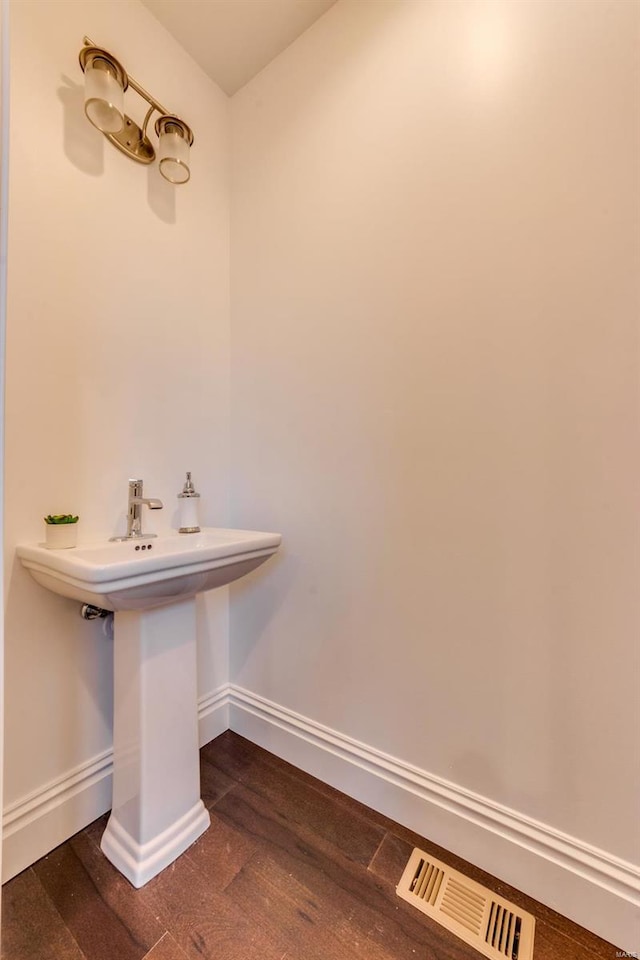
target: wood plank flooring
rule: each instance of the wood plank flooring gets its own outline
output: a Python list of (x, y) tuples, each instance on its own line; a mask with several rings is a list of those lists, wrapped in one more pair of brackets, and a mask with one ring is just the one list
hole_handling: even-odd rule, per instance
[(478, 960), (479, 954), (396, 896), (395, 888), (412, 848), (416, 845), (508, 898), (537, 917), (534, 960), (613, 960), (616, 948), (471, 865), (228, 731), (201, 750), (202, 796), (212, 815), (212, 826), (183, 856), (140, 890), (134, 890), (100, 853), (99, 844), (107, 817), (96, 821), (3, 887), (1, 960), (343, 960)]

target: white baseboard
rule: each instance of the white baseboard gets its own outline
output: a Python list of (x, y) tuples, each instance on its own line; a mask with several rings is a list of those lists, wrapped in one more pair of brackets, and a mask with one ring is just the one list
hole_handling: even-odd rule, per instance
[[(3, 811), (2, 834), (2, 883), (7, 881), (103, 814), (111, 808), (113, 752), (109, 749), (7, 806)], [(199, 744), (203, 745), (229, 728), (229, 687), (225, 685), (198, 700)]]
[(229, 685), (230, 728), (255, 743), (500, 878), (627, 951), (637, 951), (640, 922), (640, 868), (533, 819), (343, 735), (239, 687)]
[[(638, 931), (640, 924), (640, 868), (531, 818), (406, 763), (237, 686), (225, 685), (198, 700), (200, 746), (230, 729), (511, 884), (630, 953), (638, 949)], [(112, 753), (110, 749), (5, 808), (3, 815), (3, 883), (108, 810), (111, 804)]]

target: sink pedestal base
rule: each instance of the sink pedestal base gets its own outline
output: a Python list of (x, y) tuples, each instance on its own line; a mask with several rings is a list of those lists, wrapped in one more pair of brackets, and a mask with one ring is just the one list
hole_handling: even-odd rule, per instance
[(200, 797), (199, 752), (197, 710), (196, 637), (195, 598), (150, 610), (116, 612), (114, 618), (114, 761), (112, 813), (100, 845), (106, 856), (135, 887), (141, 887), (188, 848), (210, 825), (210, 816)]

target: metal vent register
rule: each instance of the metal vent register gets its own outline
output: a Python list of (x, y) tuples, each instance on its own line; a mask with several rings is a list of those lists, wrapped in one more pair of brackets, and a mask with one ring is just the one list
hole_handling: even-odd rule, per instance
[(397, 888), (397, 894), (491, 960), (532, 960), (535, 923), (534, 917), (491, 891), (416, 848), (409, 859)]

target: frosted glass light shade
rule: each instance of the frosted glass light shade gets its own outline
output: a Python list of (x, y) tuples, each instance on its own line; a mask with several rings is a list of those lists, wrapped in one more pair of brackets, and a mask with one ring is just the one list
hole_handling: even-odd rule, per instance
[(87, 64), (85, 71), (85, 112), (89, 120), (103, 133), (118, 133), (124, 127), (124, 90), (115, 72), (107, 61), (97, 57)]
[(188, 182), (190, 176), (189, 160), (190, 154), (190, 146), (188, 140), (170, 124), (161, 133), (159, 141), (159, 168), (162, 175), (169, 181), (176, 184)]

